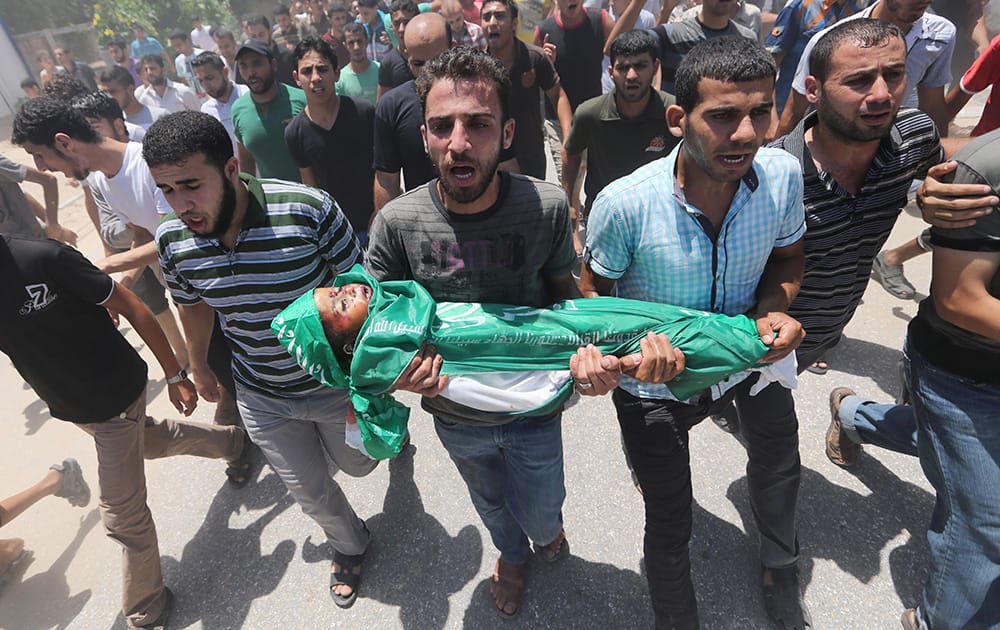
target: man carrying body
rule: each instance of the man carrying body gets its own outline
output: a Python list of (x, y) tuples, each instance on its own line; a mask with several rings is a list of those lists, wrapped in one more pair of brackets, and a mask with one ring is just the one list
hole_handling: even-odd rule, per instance
[(208, 97), (199, 110), (211, 115), (222, 123), (232, 139), (235, 153), (237, 150), (237, 145), (232, 118), (232, 107), (236, 100), (248, 91), (247, 86), (234, 84), (228, 77), (223, 59), (216, 53), (212, 52), (206, 52), (199, 55), (192, 60), (192, 66), (199, 83), (205, 91)]
[[(373, 221), (367, 262), (369, 271), (379, 280), (414, 279), (426, 287), (435, 300), (509, 303), (539, 307), (579, 295), (570, 272), (576, 261), (571, 239), (569, 209), (559, 187), (497, 170), (502, 149), (510, 146), (515, 128), (507, 110), (508, 77), (500, 63), (481, 51), (460, 46), (428, 62), (418, 82), (424, 113), (422, 136), (440, 177), (383, 207)], [(560, 514), (564, 496), (560, 414), (517, 418), (477, 412), (461, 405), (441, 404), (435, 397), (445, 383), (437, 377), (441, 359), (424, 351), (398, 382), (397, 388), (423, 393), (423, 407), (435, 416), (435, 429), (467, 485), (473, 502), (500, 553), (491, 589), (499, 614), (510, 617), (520, 609), (531, 539), (547, 562), (569, 554)], [(417, 19), (441, 16), (429, 14), (416, 18), (406, 33), (409, 38)]]
[(380, 65), (376, 62), (368, 59), (366, 52), (368, 35), (362, 25), (353, 22), (345, 25), (345, 45), (349, 54), (349, 64), (342, 69), (336, 85), (337, 93), (344, 96), (367, 99), (373, 106), (377, 103), (379, 89), (378, 80)]
[(142, 58), (141, 65), (143, 76), (147, 83), (135, 89), (135, 99), (148, 106), (163, 109), (170, 113), (186, 109), (196, 111), (200, 108), (200, 102), (194, 90), (185, 85), (172, 81), (166, 77), (162, 58), (157, 55), (147, 55)]
[(510, 83), (510, 115), (514, 119), (516, 131), (512, 147), (519, 172), (542, 180), (546, 178), (545, 133), (542, 114), (538, 104), (543, 93), (557, 113), (564, 138), (569, 135), (573, 115), (568, 98), (560, 83), (560, 78), (553, 65), (542, 49), (532, 44), (527, 44), (515, 37), (519, 20), (518, 5), (514, 0), (487, 0), (482, 7), (481, 20), (489, 44), (488, 52), (500, 61), (507, 70)]
[[(102, 519), (109, 536), (123, 547), (123, 612), (130, 627), (140, 627), (161, 624), (170, 613), (172, 593), (164, 586), (154, 524), (147, 503), (143, 460), (185, 453), (207, 457), (235, 457), (243, 450), (245, 432), (235, 427), (221, 427), (186, 421), (156, 421), (146, 415), (147, 366), (117, 330), (106, 309), (123, 314), (153, 353), (163, 370), (171, 403), (187, 417), (198, 402), (195, 388), (176, 359), (151, 313), (132, 293), (96, 269), (76, 251), (54, 243), (5, 237), (0, 244), (0, 316), (4, 333), (0, 344), (19, 372), (49, 406), (52, 416), (76, 423), (96, 440)], [(81, 167), (71, 150), (76, 137), (93, 139), (96, 133), (80, 114), (51, 98), (33, 100), (15, 117), (12, 140), (26, 149), (42, 167), (74, 173)]]
[(648, 31), (628, 31), (612, 42), (610, 72), (616, 88), (607, 94), (586, 101), (576, 110), (572, 129), (566, 141), (562, 183), (572, 208), (579, 210), (581, 206), (576, 185), (585, 150), (587, 155), (587, 175), (585, 183), (586, 203), (582, 217), (584, 221), (598, 193), (608, 184), (649, 162), (669, 154), (678, 141), (667, 129), (665, 114), (667, 106), (674, 104), (674, 98), (666, 93), (652, 88), (652, 81), (659, 67), (657, 41)]
[[(683, 141), (671, 154), (611, 183), (598, 195), (590, 213), (581, 289), (585, 295), (616, 295), (733, 315), (746, 314), (756, 321), (763, 341), (772, 348), (762, 361), (774, 362), (793, 352), (803, 337), (802, 326), (786, 313), (802, 279), (804, 225), (801, 170), (796, 160), (781, 150), (759, 149), (770, 121), (776, 69), (772, 57), (755, 41), (741, 37), (713, 38), (692, 48), (676, 72), (677, 103), (666, 110), (669, 129)], [(735, 400), (748, 450), (747, 472), (750, 501), (760, 534), (760, 559), (765, 608), (774, 621), (789, 628), (812, 627), (800, 593), (796, 565), (799, 547), (794, 523), (800, 475), (796, 416), (790, 391), (775, 382), (751, 398), (748, 391), (758, 378), (742, 372), (686, 401), (675, 400), (666, 386), (623, 378), (613, 395), (625, 448), (644, 497), (646, 518), (644, 550), (648, 582), (658, 627), (697, 628), (698, 617), (688, 549), (692, 523), (688, 430), (709, 415), (718, 414)], [(593, 357), (573, 370), (584, 393), (603, 393), (616, 383)], [(677, 352), (658, 380), (664, 383), (684, 369), (683, 355)]]
[(136, 86), (131, 81), (131, 76), (125, 68), (118, 66), (105, 70), (100, 76), (101, 90), (112, 96), (118, 103), (123, 111), (126, 121), (146, 129), (156, 120), (170, 112), (159, 107), (147, 105), (138, 101), (135, 97)]
[(373, 197), (374, 172), (372, 166), (374, 107), (366, 101), (336, 95), (335, 84), (339, 74), (335, 52), (325, 39), (309, 36), (300, 42), (295, 51), (297, 68), (296, 77), (306, 96), (307, 105), (285, 128), (284, 139), (300, 172), (302, 183), (327, 191), (348, 218), (363, 247), (367, 244), (368, 226), (374, 210)]
[(300, 176), (284, 140), (285, 127), (306, 105), (305, 96), (301, 89), (277, 81), (278, 64), (266, 42), (252, 39), (240, 47), (236, 55), (240, 74), (245, 80), (250, 92), (238, 98), (231, 108), (235, 139), (238, 143), (239, 168), (247, 174), (259, 173), (260, 177), (300, 181)]
[(212, 402), (218, 398), (218, 383), (206, 360), (215, 312), (233, 352), (232, 365), (240, 414), (253, 441), (258, 445), (300, 506), (323, 530), (335, 554), (330, 579), (330, 595), (341, 608), (354, 604), (370, 535), (329, 473), (327, 457), (346, 475), (364, 476), (378, 464), (345, 444), (347, 393), (323, 387), (296, 364), (269, 328), (272, 318), (303, 293), (331, 283), (335, 275), (360, 262), (362, 255), (348, 221), (327, 193), (291, 182), (258, 180), (240, 172), (226, 131), (216, 119), (199, 112), (184, 112), (167, 116), (151, 128), (143, 144), (143, 154), (158, 185), (175, 211), (159, 226), (156, 239), (160, 262), (188, 335), (193, 379), (201, 395)]

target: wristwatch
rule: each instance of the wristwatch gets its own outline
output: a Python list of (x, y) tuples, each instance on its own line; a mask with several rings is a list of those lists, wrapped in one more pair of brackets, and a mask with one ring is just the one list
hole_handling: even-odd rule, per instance
[(167, 385), (171, 385), (179, 383), (187, 379), (188, 377), (186, 370), (182, 368), (175, 376), (167, 378), (166, 381)]

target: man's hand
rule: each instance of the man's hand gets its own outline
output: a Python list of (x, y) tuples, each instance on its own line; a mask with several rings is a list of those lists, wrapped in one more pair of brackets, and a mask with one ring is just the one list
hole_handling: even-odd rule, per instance
[(604, 357), (599, 349), (592, 345), (578, 348), (577, 353), (570, 358), (570, 369), (574, 379), (576, 390), (583, 396), (598, 396), (606, 394), (616, 388), (622, 376), (622, 366), (618, 358), (610, 355)]
[[(200, 367), (191, 366), (191, 376), (197, 393), (202, 398), (209, 402), (218, 402), (221, 397), (219, 389), (220, 387), (216, 377), (208, 366)], [(173, 403), (172, 390), (171, 392), (171, 400)], [(189, 382), (183, 380), (182, 384)]]
[(656, 383), (660, 384), (668, 382), (685, 370), (685, 357), (681, 350), (672, 346), (666, 334), (649, 332), (641, 341), (641, 354), (629, 355), (621, 359), (622, 369), (625, 374), (643, 382)]
[(443, 362), (443, 358), (435, 352), (433, 347), (425, 346), (417, 354), (403, 371), (393, 385), (393, 390), (401, 390), (414, 392), (427, 397), (433, 398), (440, 394), (447, 384), (448, 379), (447, 375), (441, 376), (440, 372)]
[(197, 406), (198, 396), (195, 385), (188, 378), (178, 383), (168, 385), (168, 391), (169, 399), (176, 409), (186, 417), (190, 416)]
[(549, 42), (549, 34), (545, 34), (544, 38), (541, 46), (545, 55), (553, 65), (555, 64), (557, 55), (557, 48), (555, 44)]
[(917, 204), (921, 211), (923, 220), (933, 226), (946, 229), (967, 227), (975, 224), (975, 219), (991, 212), (993, 207), (998, 204), (1000, 200), (987, 185), (973, 184), (953, 184), (940, 182), (940, 178), (954, 171), (957, 167), (957, 161), (947, 161), (930, 168), (924, 181), (916, 190)]
[(756, 319), (756, 325), (762, 341), (772, 349), (761, 359), (761, 363), (773, 363), (783, 358), (795, 350), (805, 337), (806, 333), (799, 322), (785, 313), (779, 312), (771, 312)]

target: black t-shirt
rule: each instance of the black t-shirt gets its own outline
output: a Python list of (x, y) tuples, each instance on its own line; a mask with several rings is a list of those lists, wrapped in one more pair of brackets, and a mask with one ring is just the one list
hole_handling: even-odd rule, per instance
[(339, 110), (333, 126), (328, 130), (312, 122), (303, 110), (285, 128), (285, 140), (292, 156), (299, 168), (312, 167), (319, 187), (329, 193), (338, 204), (356, 231), (367, 231), (370, 218), (374, 210), (373, 187), (374, 183), (373, 156), (374, 106), (366, 100), (341, 96)]
[(391, 173), (402, 171), (406, 190), (411, 190), (431, 180), (436, 174), (433, 164), (424, 149), (420, 128), (423, 123), (423, 113), (415, 86), (415, 82), (411, 80), (388, 92), (378, 102), (375, 109), (374, 153), (373, 164), (375, 170)]
[(515, 61), (509, 71), (511, 84), (509, 113), (515, 121), (515, 131), (513, 146), (522, 173), (541, 179), (545, 179), (546, 164), (544, 136), (540, 109), (538, 104), (542, 93), (560, 84), (560, 77), (553, 65), (544, 54), (541, 48), (515, 40), (516, 52)]
[(148, 367), (115, 327), (106, 310), (99, 305), (109, 298), (114, 287), (112, 279), (99, 271), (77, 251), (52, 240), (32, 239), (5, 235), (0, 238), (0, 337), (0, 351), (8, 355), (22, 377), (49, 406), (52, 416), (75, 423), (101, 422), (121, 413), (139, 397), (146, 385)]
[(415, 78), (407, 62), (395, 47), (380, 61), (378, 77), (378, 85), (388, 90), (395, 88)]
[(277, 72), (275, 77), (278, 82), (295, 87), (299, 87), (295, 81), (292, 73), (295, 69), (294, 52), (282, 46), (272, 43), (272, 54), (275, 58), (277, 62)]
[[(543, 21), (537, 28), (542, 37), (549, 35), (549, 43), (555, 44), (557, 52), (555, 66), (571, 106), (574, 111), (581, 103), (602, 93), (601, 80), (604, 42), (603, 37), (603, 11), (585, 9), (586, 19), (575, 27), (568, 29), (558, 21), (554, 15)], [(550, 104), (547, 104), (550, 117), (555, 117)]]

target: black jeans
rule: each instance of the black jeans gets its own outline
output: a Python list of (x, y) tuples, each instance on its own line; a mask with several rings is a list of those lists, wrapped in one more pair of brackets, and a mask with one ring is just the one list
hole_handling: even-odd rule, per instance
[(759, 530), (761, 563), (766, 567), (777, 568), (789, 566), (797, 562), (798, 544), (795, 528), (795, 511), (801, 471), (798, 449), (797, 422), (791, 392), (774, 383), (752, 398), (749, 394), (750, 386), (758, 379), (755, 374), (713, 402), (706, 394), (694, 404), (665, 400), (640, 399), (619, 388), (613, 395), (625, 448), (643, 494), (646, 515), (644, 549), (647, 576), (657, 628), (698, 628), (697, 604), (690, 575), (689, 543), (692, 524), (692, 492), (688, 440), (689, 429), (708, 416), (720, 412), (734, 401), (740, 417), (740, 430), (746, 441), (748, 453), (747, 475), (751, 507)]

